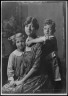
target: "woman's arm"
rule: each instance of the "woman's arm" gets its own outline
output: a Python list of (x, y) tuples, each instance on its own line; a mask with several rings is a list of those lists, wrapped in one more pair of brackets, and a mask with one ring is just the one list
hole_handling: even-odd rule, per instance
[(33, 69), (32, 67), (31, 70), (27, 73), (23, 79), (18, 81), (17, 79), (14, 83), (14, 84), (19, 85), (19, 84), (23, 84), (25, 80), (26, 81), (35, 71), (34, 67)]
[(35, 68), (31, 68), (31, 69), (25, 76), (22, 80), (23, 82), (27, 80), (35, 71)]

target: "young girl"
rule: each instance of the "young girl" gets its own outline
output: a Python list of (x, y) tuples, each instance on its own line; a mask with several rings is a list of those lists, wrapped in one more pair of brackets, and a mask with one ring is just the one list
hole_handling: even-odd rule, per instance
[[(13, 90), (13, 88), (15, 84), (16, 80), (21, 79), (21, 77), (23, 77), (24, 70), (24, 66), (23, 63), (24, 65), (23, 60), (24, 62), (23, 58), (24, 54), (25, 43), (24, 39), (25, 41), (24, 35), (23, 37), (22, 33), (17, 33), (15, 36), (15, 40), (17, 48), (17, 49), (12, 52), (9, 57), (7, 69), (8, 81), (8, 83), (3, 86), (2, 91), (3, 92), (11, 92), (9, 90), (12, 88)], [(13, 87), (11, 87), (12, 85)]]
[[(42, 36), (40, 37), (27, 42), (26, 43), (27, 46), (29, 46), (33, 43), (38, 43), (39, 42), (43, 43), (43, 45), (42, 50), (43, 50), (42, 54), (44, 54), (44, 55), (43, 59), (45, 57), (47, 59), (46, 62), (48, 59), (48, 63), (46, 64), (49, 64), (48, 71), (49, 71), (51, 76), (50, 76), (53, 80), (54, 81), (61, 81), (61, 75), (60, 75), (58, 63), (60, 62), (58, 62), (57, 51), (58, 51), (57, 46), (57, 41), (55, 35), (54, 37), (55, 29), (55, 22), (50, 19), (46, 19), (44, 24), (43, 33), (44, 31), (44, 36)], [(52, 69), (49, 68), (50, 66), (51, 68)]]

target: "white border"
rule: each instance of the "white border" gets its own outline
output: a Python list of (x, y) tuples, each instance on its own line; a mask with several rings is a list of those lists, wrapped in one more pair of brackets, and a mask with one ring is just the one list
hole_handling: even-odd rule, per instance
[[(1, 90), (2, 88), (2, 17), (1, 19)], [(2, 8), (1, 10), (1, 18), (2, 16)], [(2, 7), (2, 1), (1, 3), (1, 9)]]
[(66, 4), (66, 93), (67, 91), (67, 85), (68, 87), (67, 82), (67, 1)]
[[(61, 93), (59, 94), (59, 93), (53, 94), (53, 93), (49, 93), (49, 94), (42, 94), (40, 93), (40, 94), (29, 94), (27, 93), (27, 94), (2, 94), (2, 90), (1, 90), (1, 95), (67, 95), (67, 86), (66, 86), (66, 93)], [(2, 8), (2, 2), (23, 2), (23, 3), (27, 3), (28, 4), (28, 3), (34, 3), (35, 2), (35, 3), (42, 3), (42, 2), (47, 2), (47, 3), (50, 2), (51, 3), (52, 2), (52, 3), (55, 2), (55, 1), (1, 1), (1, 8)], [(1, 89), (2, 89), (2, 18), (1, 18)], [(66, 2), (66, 38), (67, 38), (67, 1), (62, 1), (62, 2)], [(67, 52), (66, 52), (66, 68), (67, 68)], [(67, 48), (67, 39), (66, 39), (66, 48)], [(1, 17), (2, 17), (2, 9), (1, 9)], [(67, 72), (66, 72), (66, 80), (67, 80)], [(56, 1), (57, 3), (58, 1)], [(59, 1), (60, 2), (60, 1)], [(67, 50), (66, 50), (67, 51)], [(67, 83), (67, 82), (66, 82)]]

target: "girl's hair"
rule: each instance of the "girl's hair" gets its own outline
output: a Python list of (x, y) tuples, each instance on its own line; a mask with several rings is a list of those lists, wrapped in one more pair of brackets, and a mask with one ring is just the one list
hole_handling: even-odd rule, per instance
[(55, 33), (55, 26), (56, 28), (55, 22), (51, 19), (45, 19), (44, 26), (49, 25), (51, 25), (51, 31), (52, 29), (51, 34), (53, 34)]
[(14, 45), (16, 42), (17, 37), (18, 38), (22, 38), (24, 42), (26, 38), (25, 37), (22, 33), (18, 33), (8, 38), (9, 41), (10, 39), (13, 43)]
[(39, 24), (36, 18), (34, 17), (29, 16), (28, 18), (27, 16), (25, 23), (24, 21), (24, 26), (30, 23), (32, 23), (32, 24), (36, 31), (37, 30), (39, 29)]
[(25, 40), (25, 36), (21, 33), (17, 33), (15, 36), (15, 42), (17, 38), (22, 38), (24, 42)]

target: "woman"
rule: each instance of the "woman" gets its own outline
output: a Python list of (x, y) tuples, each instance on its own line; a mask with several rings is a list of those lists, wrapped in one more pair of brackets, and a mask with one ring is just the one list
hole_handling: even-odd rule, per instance
[[(40, 43), (36, 43), (32, 44), (29, 48), (29, 46), (26, 46), (24, 54), (25, 64), (26, 68), (25, 66), (25, 70), (24, 74), (26, 74), (22, 80), (16, 82), (16, 84), (22, 84), (22, 88), (21, 93), (41, 93), (45, 92), (46, 93), (48, 92), (52, 92), (52, 89), (49, 89), (53, 87), (50, 85), (50, 84), (47, 73), (43, 71), (44, 66), (43, 65), (40, 64), (42, 64), (41, 61), (42, 49), (41, 51), (42, 44)], [(24, 24), (25, 26), (25, 31), (28, 37), (27, 36), (26, 42), (31, 41), (33, 39), (37, 38), (37, 35), (36, 35), (38, 28), (39, 30), (39, 25), (37, 19), (33, 17), (28, 17), (25, 22)], [(42, 66), (42, 69), (41, 67)]]
[[(44, 67), (44, 63), (43, 65), (41, 61), (42, 49), (41, 51), (42, 44), (40, 43), (35, 43), (30, 46), (31, 47), (26, 46), (24, 53), (24, 57), (23, 58), (24, 62), (23, 63), (25, 64), (23, 64), (25, 68), (24, 69), (24, 77), (22, 77), (22, 78), (15, 81), (12, 85), (14, 85), (14, 89), (13, 89), (9, 92), (14, 93), (43, 93), (52, 92), (52, 87), (50, 81), (49, 83), (49, 79), (47, 73), (48, 72), (44, 72), (45, 68)], [(28, 37), (27, 36), (26, 42), (27, 42), (33, 39), (37, 38), (37, 37), (36, 33), (39, 27), (39, 25), (37, 19), (33, 17), (28, 17), (25, 22), (24, 24), (25, 26), (25, 31)]]

